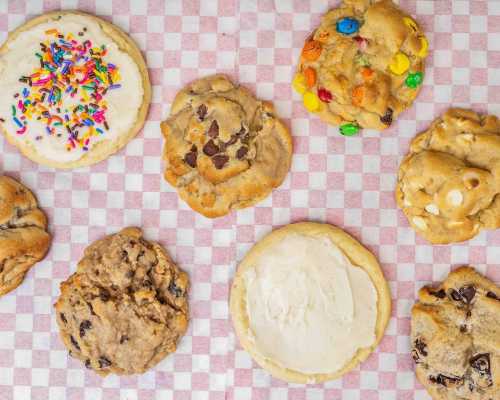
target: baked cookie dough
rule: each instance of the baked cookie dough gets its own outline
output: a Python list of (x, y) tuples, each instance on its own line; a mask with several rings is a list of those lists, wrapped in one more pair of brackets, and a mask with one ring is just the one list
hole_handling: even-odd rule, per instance
[(292, 140), (287, 128), (277, 117), (271, 104), (257, 100), (247, 89), (233, 84), (225, 75), (214, 75), (193, 82), (177, 94), (173, 103), (170, 116), (161, 126), (165, 141), (163, 157), (166, 163), (165, 179), (178, 190), (180, 196), (191, 208), (205, 216), (212, 218), (222, 216), (234, 209), (249, 207), (268, 196), (272, 189), (281, 184), (290, 168), (292, 151)]
[(55, 11), (36, 17), (10, 33), (7, 40), (0, 49), (0, 126), (8, 141), (34, 162), (57, 168), (75, 168), (90, 165), (103, 160), (123, 147), (134, 137), (143, 126), (151, 99), (151, 89), (146, 65), (139, 49), (129, 36), (112, 24), (94, 16), (77, 11)]
[(328, 224), (303, 222), (289, 225), (274, 231), (259, 242), (248, 252), (239, 266), (231, 289), (230, 308), (235, 330), (243, 348), (254, 358), (257, 363), (277, 378), (290, 382), (303, 383), (316, 383), (338, 378), (364, 361), (380, 342), (390, 317), (391, 303), (389, 288), (376, 258), (356, 240), (340, 229)]
[(307, 110), (316, 114), (327, 123), (340, 126), (340, 131), (343, 135), (350, 136), (356, 134), (360, 128), (369, 128), (381, 130), (387, 128), (399, 114), (411, 105), (420, 90), (424, 75), (424, 62), (428, 52), (428, 42), (419, 25), (390, 0), (344, 0), (338, 8), (331, 10), (324, 15), (319, 26), (307, 39), (301, 53), (297, 71), (292, 83), (295, 90), (303, 96), (303, 103)]
[(473, 237), (482, 229), (497, 229), (500, 225), (500, 176), (500, 124), (496, 116), (481, 115), (469, 110), (451, 109), (442, 116), (436, 119), (428, 130), (415, 137), (410, 146), (410, 151), (400, 165), (396, 190), (396, 199), (412, 226), (418, 233), (431, 243), (440, 244), (465, 241)]
[(419, 292), (419, 300), (413, 308), (411, 325), (412, 353), (416, 366), (416, 375), (434, 400), (494, 400), (500, 398), (500, 288), (470, 267), (462, 267), (450, 273), (444, 281), (436, 287), (424, 287)]
[(72, 355), (82, 361), (86, 367), (104, 376), (110, 373), (121, 375), (140, 374), (151, 368), (176, 349), (177, 343), (186, 331), (188, 324), (188, 302), (187, 298), (188, 276), (177, 267), (159, 244), (147, 242), (138, 228), (126, 228), (118, 233), (97, 241), (87, 248), (74, 274), (61, 284), (61, 293), (55, 305), (61, 339)]
[(51, 237), (47, 231), (47, 220), (45, 215), (38, 207), (37, 200), (26, 186), (7, 176), (0, 175), (0, 296), (13, 290), (20, 285), (29, 269), (44, 257), (51, 243)]

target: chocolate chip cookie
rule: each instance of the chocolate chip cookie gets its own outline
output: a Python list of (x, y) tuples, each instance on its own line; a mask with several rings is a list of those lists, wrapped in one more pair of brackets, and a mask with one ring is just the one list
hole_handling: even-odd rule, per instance
[(462, 267), (450, 273), (443, 283), (435, 287), (424, 287), (419, 292), (419, 301), (413, 306), (411, 328), (412, 353), (416, 366), (416, 373), (419, 380), (435, 400), (495, 400), (500, 398), (500, 288), (470, 267)]
[(196, 211), (210, 218), (225, 215), (232, 210), (251, 206), (269, 195), (272, 189), (280, 185), (286, 176), (291, 164), (292, 145), (291, 137), (286, 127), (276, 116), (272, 105), (258, 100), (247, 90), (232, 83), (225, 75), (215, 75), (195, 81), (179, 92), (173, 103), (170, 117), (160, 125), (165, 141), (163, 157), (166, 163), (165, 179), (178, 190), (181, 197)]
[(175, 265), (161, 246), (143, 239), (141, 230), (137, 228), (127, 228), (118, 233), (106, 237), (89, 246), (78, 264), (76, 273), (61, 284), (61, 294), (55, 305), (61, 338), (71, 355), (81, 360), (85, 366), (103, 376), (112, 373), (120, 375), (138, 374), (147, 371), (176, 349), (178, 341), (184, 334), (188, 325), (188, 276)]
[(390, 0), (344, 0), (339, 7), (331, 10), (324, 15), (318, 28), (308, 37), (302, 50), (296, 74), (291, 85), (303, 96), (303, 103), (307, 110), (316, 114), (327, 123), (340, 126), (340, 133), (349, 136), (358, 132), (359, 128), (371, 128), (381, 130), (387, 128), (400, 113), (411, 105), (418, 93), (423, 81), (425, 62), (428, 52), (428, 42), (417, 22), (401, 10)]
[(443, 243), (458, 242), (470, 239), (482, 229), (495, 229), (500, 227), (500, 181), (500, 166), (498, 155), (500, 151), (500, 124), (496, 116), (488, 115), (481, 115), (469, 110), (451, 109), (442, 116), (436, 119), (428, 130), (418, 135), (411, 143), (409, 153), (401, 163), (396, 190), (396, 199), (414, 229), (431, 243)]
[(44, 257), (51, 243), (51, 237), (47, 231), (47, 220), (45, 215), (38, 207), (37, 201), (33, 194), (23, 185), (10, 177), (0, 175), (0, 296), (10, 292), (22, 283), (25, 275), (30, 268)]

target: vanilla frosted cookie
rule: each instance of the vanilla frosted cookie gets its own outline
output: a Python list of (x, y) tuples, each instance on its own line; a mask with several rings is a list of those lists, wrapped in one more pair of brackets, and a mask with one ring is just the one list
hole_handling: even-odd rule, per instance
[(37, 200), (30, 191), (24, 185), (9, 177), (0, 175), (0, 296), (10, 292), (20, 285), (30, 268), (44, 257), (47, 252), (51, 242), (51, 237), (47, 230), (47, 220), (45, 215), (38, 207)]
[(450, 273), (442, 283), (434, 287), (426, 286), (419, 291), (419, 300), (413, 308), (411, 325), (412, 353), (416, 366), (416, 373), (419, 380), (429, 392), (434, 400), (493, 400), (500, 399), (500, 288), (470, 267), (462, 267)]
[(414, 138), (411, 144), (409, 153), (401, 163), (396, 190), (396, 199), (412, 226), (419, 234), (432, 243), (445, 243), (458, 242), (470, 239), (482, 229), (497, 229), (500, 225), (500, 166), (498, 160), (500, 149), (500, 124), (496, 116), (480, 115), (470, 110), (450, 109), (441, 117), (437, 118), (427, 130)]
[(390, 317), (391, 303), (389, 288), (377, 261), (369, 251), (345, 232), (331, 225), (315, 223), (296, 223), (274, 231), (253, 247), (239, 265), (231, 290), (230, 308), (235, 330), (244, 349), (264, 368), (277, 378), (290, 382), (313, 383), (336, 379), (354, 368), (368, 357), (381, 340)]
[(186, 331), (188, 324), (188, 276), (176, 266), (161, 246), (143, 239), (141, 230), (137, 228), (126, 228), (116, 234), (108, 236), (95, 242), (87, 248), (77, 267), (77, 271), (61, 284), (61, 294), (55, 305), (57, 320), (62, 340), (72, 356), (82, 361), (86, 367), (104, 376), (110, 373), (121, 375), (140, 374), (151, 368), (176, 349), (178, 342)]
[(175, 96), (169, 118), (160, 125), (165, 139), (164, 152), (163, 156), (166, 162), (165, 179), (178, 190), (181, 197), (196, 211), (210, 218), (224, 215), (235, 209), (248, 207), (267, 197), (273, 188), (281, 184), (290, 168), (292, 151), (292, 140), (287, 128), (276, 115), (272, 105), (258, 100), (246, 89), (232, 83), (225, 75), (215, 75), (194, 81)]
[(76, 11), (56, 11), (36, 17), (10, 33), (7, 40), (0, 49), (0, 125), (7, 139), (26, 156), (35, 162), (57, 168), (74, 168), (94, 164), (116, 152), (132, 139), (143, 126), (151, 98), (151, 89), (145, 62), (135, 43), (123, 32), (115, 26), (97, 17)]
[(340, 126), (340, 131), (343, 135), (350, 136), (356, 134), (360, 128), (371, 128), (381, 130), (387, 128), (400, 113), (410, 106), (420, 90), (423, 79), (425, 59), (428, 53), (428, 42), (420, 26), (390, 0), (344, 0), (339, 7), (331, 10), (324, 15), (318, 28), (308, 37), (301, 53), (298, 67), (292, 85), (303, 97), (303, 103), (307, 110), (316, 114), (327, 123)]

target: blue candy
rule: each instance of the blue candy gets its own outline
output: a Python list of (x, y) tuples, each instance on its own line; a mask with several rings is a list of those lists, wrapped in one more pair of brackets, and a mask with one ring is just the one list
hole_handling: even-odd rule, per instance
[(357, 32), (359, 29), (360, 24), (359, 23), (356, 19), (348, 17), (346, 17), (337, 21), (336, 26), (337, 32), (341, 33), (345, 35), (349, 35)]

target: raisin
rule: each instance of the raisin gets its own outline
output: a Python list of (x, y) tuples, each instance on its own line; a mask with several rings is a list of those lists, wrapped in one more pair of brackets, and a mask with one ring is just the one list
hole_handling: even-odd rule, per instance
[(91, 321), (87, 320), (85, 320), (81, 322), (80, 327), (80, 337), (84, 337), (87, 330), (92, 328), (92, 324)]
[(219, 126), (216, 120), (214, 120), (210, 126), (210, 127), (207, 133), (211, 138), (217, 138), (219, 134)]
[(65, 323), (66, 325), (67, 321), (67, 320), (64, 314), (65, 313), (60, 313), (60, 317), (64, 324)]
[(500, 298), (494, 293), (490, 291), (485, 295), (488, 297), (496, 300), (500, 300)]
[(435, 297), (442, 299), (446, 297), (446, 293), (444, 289), (442, 289), (436, 292), (429, 292), (429, 294)]
[(222, 169), (227, 162), (229, 161), (229, 157), (226, 155), (224, 155), (220, 154), (222, 155), (217, 155), (212, 158), (212, 161), (216, 169)]
[(481, 353), (483, 354), (478, 354), (473, 357), (469, 360), (470, 366), (477, 371), (483, 376), (486, 375), (490, 376), (491, 374), (490, 363), (490, 354), (488, 353)]
[(99, 359), (99, 366), (101, 369), (104, 368), (111, 366), (111, 364), (112, 364), (110, 360), (103, 356), (102, 355)]
[(241, 160), (242, 159), (245, 157), (248, 152), (248, 147), (244, 146), (243, 146), (239, 148), (236, 154), (237, 158)]
[(213, 140), (210, 140), (204, 145), (203, 150), (204, 154), (205, 154), (210, 157), (216, 154), (220, 151), (219, 147), (217, 146)]
[(207, 106), (203, 104), (199, 106), (197, 110), (197, 114), (200, 120), (203, 121), (205, 118), (207, 114)]
[(191, 168), (195, 168), (197, 164), (197, 153), (192, 151), (187, 153), (186, 154), (184, 157), (184, 162), (190, 166)]
[(384, 124), (389, 126), (392, 124), (393, 118), (393, 110), (390, 108), (388, 108), (384, 116), (380, 117), (380, 121)]
[(76, 349), (80, 351), (81, 349), (78, 343), (75, 338), (71, 335), (70, 334), (70, 338), (71, 342)]
[(474, 286), (468, 285), (470, 286), (465, 286), (459, 289), (459, 292), (462, 298), (468, 304), (470, 304), (474, 298), (476, 293), (476, 290)]
[(171, 281), (171, 282), (168, 288), (169, 292), (175, 296), (175, 297), (179, 297), (182, 296), (183, 293), (182, 289), (177, 286), (174, 281)]

